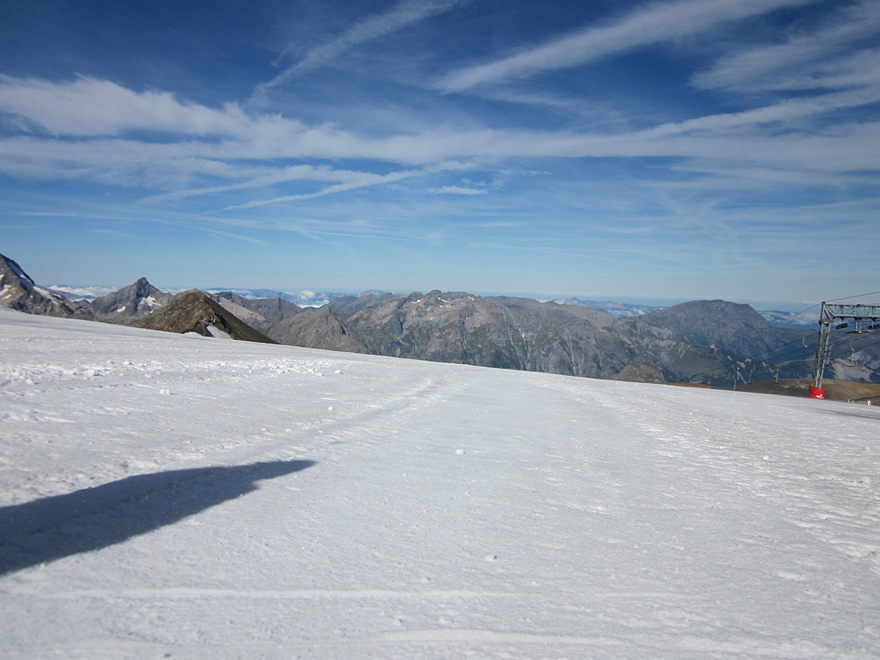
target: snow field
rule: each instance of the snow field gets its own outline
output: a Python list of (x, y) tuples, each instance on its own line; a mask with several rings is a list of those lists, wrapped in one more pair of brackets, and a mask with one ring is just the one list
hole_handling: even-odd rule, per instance
[(868, 407), (779, 397), (579, 379), (217, 340), (26, 315), (0, 309), (0, 640), (0, 657), (137, 658), (876, 658), (880, 653), (880, 525), (878, 411)]

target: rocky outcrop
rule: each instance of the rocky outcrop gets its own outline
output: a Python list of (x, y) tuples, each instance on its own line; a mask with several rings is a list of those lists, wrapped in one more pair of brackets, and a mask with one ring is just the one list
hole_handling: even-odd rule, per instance
[(248, 325), (224, 308), (202, 291), (192, 290), (175, 297), (171, 303), (143, 318), (129, 323), (131, 326), (177, 333), (187, 333), (192, 332), (208, 337), (225, 337), (231, 339), (267, 343), (278, 343)]
[(0, 306), (6, 307), (31, 314), (90, 320), (96, 320), (85, 305), (71, 301), (57, 293), (36, 285), (33, 281), (16, 262), (0, 254)]

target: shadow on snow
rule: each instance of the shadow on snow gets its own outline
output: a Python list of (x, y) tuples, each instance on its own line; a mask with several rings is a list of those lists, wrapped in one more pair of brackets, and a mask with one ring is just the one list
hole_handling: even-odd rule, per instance
[(314, 461), (274, 461), (237, 466), (188, 469), (133, 476), (99, 486), (17, 505), (0, 508), (0, 575), (76, 554), (100, 549), (179, 521), (187, 517), (257, 489), (256, 482), (286, 475), (315, 465)]

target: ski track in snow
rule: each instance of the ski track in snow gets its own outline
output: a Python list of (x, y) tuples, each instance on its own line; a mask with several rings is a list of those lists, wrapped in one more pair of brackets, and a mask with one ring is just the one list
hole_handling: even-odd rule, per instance
[(875, 658), (880, 656), (880, 410), (851, 404), (572, 378), (208, 339), (0, 311), (0, 658), (341, 658)]

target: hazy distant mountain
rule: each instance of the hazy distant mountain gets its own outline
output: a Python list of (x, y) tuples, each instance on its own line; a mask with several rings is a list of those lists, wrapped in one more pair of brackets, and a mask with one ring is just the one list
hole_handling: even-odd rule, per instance
[(706, 301), (692, 301), (655, 311), (626, 321), (633, 327), (640, 327), (644, 324), (675, 332), (688, 343), (706, 346), (741, 356), (763, 355), (776, 348), (788, 337), (788, 333), (782, 333), (748, 305), (733, 303), (721, 300)]
[[(366, 296), (354, 300), (341, 298), (331, 304), (350, 333), (358, 336), (370, 352), (377, 354), (589, 377), (657, 382), (696, 382), (726, 386), (752, 379), (773, 378), (777, 371), (784, 377), (804, 377), (812, 370), (815, 342), (796, 331), (774, 327), (748, 306), (720, 301), (698, 301), (652, 311), (639, 316), (619, 318), (588, 307), (506, 297), (480, 297), (465, 293), (428, 292), (402, 296)], [(877, 349), (866, 351), (856, 373), (865, 378)]]
[[(607, 313), (578, 299), (574, 305), (512, 297), (483, 297), (461, 292), (399, 295), (374, 291), (358, 296), (325, 294), (334, 298), (326, 306), (303, 308), (281, 295), (265, 298), (250, 298), (237, 291), (215, 292), (213, 299), (201, 291), (189, 291), (167, 302), (171, 295), (157, 290), (144, 277), (128, 287), (92, 301), (93, 308), (103, 319), (117, 322), (127, 315), (141, 315), (149, 309), (159, 309), (130, 324), (141, 327), (325, 349), (589, 377), (648, 382), (691, 382), (724, 386), (778, 378), (802, 378), (810, 375), (814, 365), (816, 333), (774, 326), (750, 306), (718, 300), (689, 302), (665, 308), (604, 303)], [(15, 262), (0, 256), (0, 304), (33, 313), (96, 319), (84, 306), (35, 285)], [(828, 378), (880, 381), (880, 350), (870, 333), (855, 335), (833, 333)]]
[[(584, 306), (593, 308), (620, 318), (640, 316), (666, 308), (658, 306), (590, 300), (571, 297), (564, 300), (561, 304)], [(774, 326), (790, 328), (815, 328), (818, 321), (819, 310), (815, 307), (803, 312), (791, 312), (772, 310), (756, 309), (757, 313)]]
[(202, 291), (192, 290), (179, 295), (169, 304), (142, 318), (131, 322), (131, 326), (178, 333), (194, 332), (207, 337), (227, 337), (232, 339), (268, 343), (278, 343), (251, 327), (228, 311)]
[(33, 281), (16, 262), (0, 254), (0, 306), (7, 307), (31, 314), (73, 318), (89, 320), (96, 320), (84, 305), (69, 300), (57, 293), (36, 285)]
[(172, 294), (163, 292), (151, 285), (146, 278), (142, 277), (132, 284), (113, 293), (96, 298), (89, 304), (90, 311), (101, 320), (106, 322), (122, 324), (141, 318), (170, 303), (173, 298)]
[(639, 349), (640, 359), (646, 359), (662, 369), (667, 381), (671, 380), (729, 386), (738, 381), (773, 377), (778, 366), (784, 377), (802, 377), (811, 373), (814, 348), (785, 352), (784, 348), (794, 340), (802, 341), (802, 332), (772, 326), (748, 305), (717, 300), (687, 302), (640, 316), (618, 320), (622, 330)]
[(243, 297), (239, 294), (231, 291), (213, 293), (212, 298), (249, 325), (270, 336), (270, 330), (273, 325), (302, 312), (302, 308), (283, 298), (279, 297), (252, 299)]
[(301, 308), (289, 301), (278, 297), (267, 299), (247, 299), (234, 292), (220, 292), (213, 296), (223, 307), (272, 339), (282, 344), (330, 350), (364, 353), (369, 352), (362, 342), (348, 331), (335, 313), (327, 306), (316, 308)]
[(371, 352), (357, 334), (351, 332), (337, 315), (327, 306), (304, 309), (298, 314), (271, 325), (266, 333), (281, 344), (357, 353), (367, 353)]
[(336, 297), (330, 301), (329, 305), (331, 309), (342, 314), (347, 315), (352, 314), (362, 308), (371, 303), (387, 301), (399, 297), (394, 294), (375, 291), (369, 291), (358, 296), (350, 295), (343, 295)]
[(343, 319), (349, 328), (359, 335), (371, 352), (379, 354), (494, 367), (585, 376), (602, 377), (618, 372), (627, 364), (620, 349), (606, 355), (603, 348), (615, 345), (616, 339), (607, 329), (613, 317), (588, 308), (568, 306), (517, 298), (484, 298), (465, 293), (445, 293), (433, 290), (427, 294), (416, 293), (373, 301)]
[(234, 294), (246, 300), (267, 299), (281, 298), (295, 304), (300, 307), (318, 307), (326, 305), (336, 298), (347, 294), (322, 291), (318, 292), (308, 290), (294, 291), (280, 291), (268, 289), (231, 289), (211, 288), (206, 290), (208, 294), (214, 296), (226, 294)]

